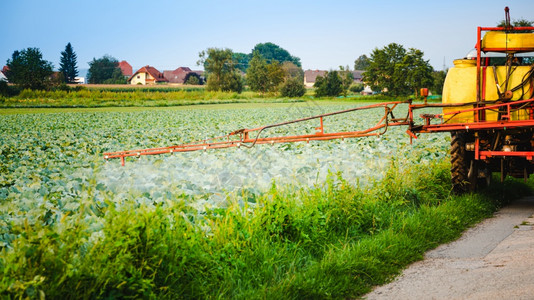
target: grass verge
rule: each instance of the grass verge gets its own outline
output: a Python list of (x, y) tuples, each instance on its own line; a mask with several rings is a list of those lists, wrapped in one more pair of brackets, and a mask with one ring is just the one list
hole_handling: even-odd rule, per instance
[(411, 262), (421, 259), (424, 252), (440, 244), (457, 238), (463, 230), (489, 216), (499, 207), (511, 200), (531, 193), (529, 186), (514, 180), (498, 183), (485, 192), (460, 196), (451, 196), (449, 164), (439, 162), (411, 169), (399, 168), (394, 162), (383, 179), (366, 188), (355, 187), (333, 174), (325, 185), (309, 189), (284, 189), (274, 186), (262, 196), (241, 195), (230, 200), (226, 207), (215, 208), (199, 213), (187, 205), (187, 200), (178, 196), (175, 202), (159, 207), (119, 205), (109, 201), (106, 207), (96, 207), (90, 198), (84, 200), (80, 211), (52, 224), (6, 224), (17, 237), (10, 245), (4, 245), (0, 254), (0, 296), (7, 298), (129, 298), (167, 298), (300, 299), (353, 298), (368, 292), (373, 286), (388, 282)]

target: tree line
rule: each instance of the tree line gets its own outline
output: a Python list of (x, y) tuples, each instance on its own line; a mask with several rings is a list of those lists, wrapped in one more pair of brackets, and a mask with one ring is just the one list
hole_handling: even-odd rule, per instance
[[(208, 90), (233, 91), (240, 93), (247, 84), (251, 90), (263, 93), (272, 93), (279, 92), (282, 96), (293, 97), (301, 97), (306, 91), (303, 83), (304, 75), (300, 59), (279, 46), (270, 42), (257, 44), (249, 54), (234, 52), (230, 49), (209, 48), (200, 52), (198, 64), (204, 67)], [(426, 87), (436, 94), (441, 94), (447, 70), (435, 71), (424, 57), (423, 51), (413, 48), (406, 49), (400, 44), (392, 43), (380, 49), (376, 47), (368, 56), (364, 54), (355, 59), (354, 70), (363, 70), (362, 81), (375, 91), (396, 96), (417, 95), (419, 88)], [(39, 48), (29, 48), (19, 51), (14, 51), (11, 58), (7, 60), (7, 70), (6, 75), (9, 81), (24, 89), (46, 89), (66, 83), (74, 83), (78, 74), (77, 56), (69, 42), (61, 53), (59, 72), (54, 76), (52, 63), (43, 59)], [(353, 84), (352, 74), (348, 67), (331, 70), (323, 76), (318, 76), (314, 85), (316, 97), (346, 95), (347, 91), (360, 92), (363, 88), (363, 84)], [(111, 56), (105, 55), (98, 59), (94, 58), (89, 64), (88, 83), (126, 83), (126, 79), (120, 69), (118, 60)], [(513, 27), (525, 27), (532, 26), (534, 22), (522, 19), (512, 21)], [(203, 84), (200, 78), (194, 77), (185, 81), (196, 84)], [(5, 94), (7, 84), (0, 80), (0, 93)], [(503, 20), (496, 24), (502, 28), (507, 24)]]
[[(302, 97), (306, 91), (304, 84), (304, 72), (298, 57), (291, 55), (288, 51), (273, 43), (260, 43), (255, 46), (249, 54), (237, 53), (229, 49), (209, 48), (200, 52), (198, 64), (205, 68), (206, 90), (232, 91), (241, 93), (246, 85), (253, 91), (263, 94), (279, 93), (282, 97)], [(354, 61), (354, 70), (364, 70), (362, 81), (374, 91), (397, 96), (416, 94), (421, 87), (429, 87), (433, 93), (441, 94), (446, 71), (434, 71), (421, 50), (413, 48), (406, 49), (400, 44), (392, 43), (380, 49), (376, 48), (368, 55), (361, 55)], [(10, 82), (24, 89), (45, 89), (65, 83), (74, 83), (78, 74), (77, 56), (69, 42), (61, 53), (59, 72), (53, 76), (53, 67), (51, 62), (44, 60), (39, 48), (29, 48), (14, 52), (11, 58), (7, 60), (7, 76)], [(333, 97), (363, 90), (363, 84), (354, 84), (349, 67), (341, 67), (337, 70), (330, 70), (323, 76), (318, 76), (314, 85), (316, 97)], [(89, 61), (88, 83), (126, 84), (126, 79), (119, 67), (119, 61), (110, 55)], [(203, 84), (201, 80), (194, 78), (191, 82)]]
[[(273, 43), (261, 43), (256, 45), (249, 54), (235, 53), (230, 49), (209, 48), (200, 52), (197, 64), (204, 67), (207, 87), (208, 91), (232, 91), (240, 93), (246, 84), (253, 91), (263, 94), (278, 93), (284, 97), (300, 97), (305, 94), (304, 75), (299, 58), (292, 55), (286, 50)], [(405, 95), (413, 92), (417, 93), (418, 88), (440, 83), (428, 61), (424, 60), (422, 51), (412, 48), (405, 50), (403, 46), (393, 43), (381, 49), (374, 49), (369, 58), (364, 54), (355, 61), (355, 69), (364, 70), (363, 81), (376, 91), (381, 91), (394, 95)], [(43, 59), (39, 48), (29, 48), (14, 52), (11, 58), (7, 60), (7, 76), (9, 81), (24, 89), (45, 89), (65, 83), (74, 83), (78, 74), (77, 63), (77, 56), (72, 46), (69, 42), (61, 53), (59, 72), (54, 75), (52, 63)], [(318, 97), (346, 95), (349, 90), (356, 92), (363, 90), (363, 85), (354, 85), (352, 75), (348, 67), (328, 71), (325, 76), (318, 76), (315, 83), (315, 95)], [(111, 56), (105, 55), (99, 59), (94, 58), (89, 64), (88, 83), (126, 83), (126, 79), (120, 70), (118, 60)]]
[[(59, 72), (55, 73), (53, 70), (53, 64), (43, 58), (41, 51), (37, 48), (30, 47), (19, 51), (14, 51), (11, 58), (7, 60), (5, 74), (9, 81), (14, 84), (23, 89), (45, 90), (66, 84), (75, 83), (79, 73), (77, 65), (77, 56), (70, 42), (60, 54)], [(90, 68), (88, 73), (89, 83), (127, 83), (116, 59), (106, 54), (102, 58), (92, 60), (89, 64)]]
[(199, 53), (199, 60), (197, 64), (204, 66), (206, 77), (207, 90), (234, 91), (240, 93), (246, 84), (253, 91), (263, 94), (279, 92), (284, 97), (299, 97), (304, 95), (306, 91), (304, 84), (304, 72), (300, 66), (300, 59), (293, 57), (284, 49), (271, 43), (257, 45), (247, 59), (247, 64), (245, 69), (243, 54), (236, 54), (230, 49), (209, 48)]

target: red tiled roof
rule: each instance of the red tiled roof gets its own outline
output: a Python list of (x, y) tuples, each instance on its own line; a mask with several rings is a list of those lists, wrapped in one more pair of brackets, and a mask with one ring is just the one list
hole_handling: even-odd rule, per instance
[(199, 73), (201, 74), (198, 73), (203, 71), (192, 71), (190, 68), (186, 67), (180, 67), (175, 70), (171, 71), (167, 70), (163, 72), (164, 76), (169, 82), (170, 83), (181, 83), (183, 84), (187, 75), (188, 74), (192, 72), (195, 73), (199, 74), (200, 76), (203, 74)]
[(164, 77), (163, 73), (162, 73), (153, 67), (146, 65), (148, 66), (145, 66), (136, 71), (128, 80), (129, 82), (136, 74), (141, 73), (147, 73), (151, 75), (154, 79), (154, 82), (167, 82), (168, 80)]
[(131, 76), (133, 75), (133, 71), (132, 67), (127, 61), (123, 60), (124, 61), (119, 62), (119, 66), (124, 76)]

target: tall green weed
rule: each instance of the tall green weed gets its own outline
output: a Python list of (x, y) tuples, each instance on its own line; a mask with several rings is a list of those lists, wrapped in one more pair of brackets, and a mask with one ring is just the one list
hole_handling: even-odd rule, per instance
[[(177, 194), (175, 201), (159, 206), (126, 204), (117, 205), (108, 199), (105, 206), (97, 208), (90, 198), (80, 200), (83, 205), (81, 211), (66, 216), (59, 222), (46, 225), (40, 223), (16, 225), (11, 229), (17, 236), (10, 245), (3, 247), (0, 254), (0, 296), (7, 298), (133, 298), (188, 299), (221, 298), (244, 299), (300, 299), (353, 298), (365, 294), (372, 286), (388, 282), (408, 264), (422, 258), (424, 252), (440, 244), (457, 238), (463, 230), (491, 214), (497, 208), (511, 199), (525, 195), (531, 191), (525, 184), (512, 180), (493, 186), (489, 192), (459, 196), (450, 195), (449, 164), (438, 162), (411, 168), (400, 166), (394, 159), (385, 177), (368, 188), (357, 187), (333, 173), (325, 184), (314, 188), (280, 188), (275, 185), (262, 196), (243, 195), (230, 199), (226, 207), (210, 208), (204, 213), (199, 213), (186, 204), (188, 200)], [(503, 193), (511, 188), (515, 194)]]

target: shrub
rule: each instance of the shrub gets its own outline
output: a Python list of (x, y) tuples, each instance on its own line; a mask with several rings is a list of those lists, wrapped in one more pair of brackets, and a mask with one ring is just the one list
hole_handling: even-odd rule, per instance
[(202, 79), (198, 74), (191, 72), (186, 75), (184, 80), (184, 84), (191, 85), (201, 85), (203, 84), (203, 80)]
[(314, 85), (317, 89), (316, 90), (316, 96), (319, 97), (326, 97), (324, 96), (336, 97), (343, 93), (343, 89), (342, 80), (339, 75), (337, 71), (330, 71), (324, 77), (318, 76)]
[(296, 78), (291, 78), (287, 80), (281, 85), (280, 90), (281, 96), (286, 97), (301, 97), (306, 93), (306, 89), (301, 78), (299, 77), (294, 77)]
[(8, 85), (9, 84), (5, 81), (0, 80), (0, 96), (10, 97), (13, 96), (17, 95), (19, 92), (19, 91), (16, 87)]
[(351, 92), (355, 93), (359, 93), (364, 90), (364, 85), (360, 83), (356, 83), (358, 84), (352, 84), (349, 89)]

